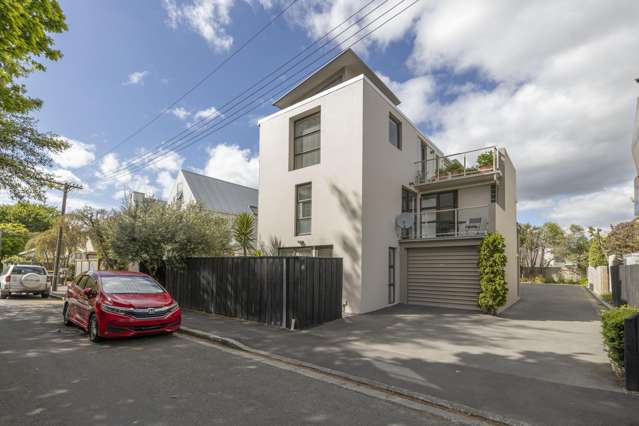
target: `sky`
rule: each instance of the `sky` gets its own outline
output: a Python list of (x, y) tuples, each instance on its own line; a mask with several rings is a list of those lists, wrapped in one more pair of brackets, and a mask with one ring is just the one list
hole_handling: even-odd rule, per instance
[[(482, 2), (421, 0), (357, 45), (354, 50), (381, 76), (402, 101), (400, 107), (439, 148), (450, 153), (494, 145), (506, 147), (518, 171), (518, 214), (520, 222), (594, 225), (604, 227), (632, 218), (632, 182), (635, 172), (630, 150), (639, 76), (639, 2), (635, 1), (575, 1), (500, 1)], [(69, 208), (91, 207), (118, 208), (125, 192), (136, 190), (166, 198), (178, 170), (184, 168), (249, 186), (258, 186), (258, 119), (275, 111), (271, 93), (264, 94), (247, 115), (235, 117), (224, 105), (362, 7), (368, 0), (300, 0), (207, 80), (169, 110), (165, 109), (229, 56), (293, 0), (189, 0), (84, 2), (61, 0), (70, 30), (53, 38), (65, 57), (25, 80), (30, 95), (43, 99), (44, 107), (36, 113), (40, 129), (52, 132), (70, 141), (71, 149), (55, 157), (52, 170), (62, 179), (81, 183), (86, 189), (70, 194)], [(181, 132), (198, 128), (198, 122), (207, 117), (229, 123), (180, 152), (171, 151), (165, 140)], [(341, 37), (341, 41), (395, 5), (389, 16), (407, 6), (412, 0), (375, 0), (363, 13), (387, 1)], [(142, 159), (164, 141), (164, 156), (147, 168), (112, 176), (124, 162)], [(309, 73), (350, 43), (342, 42), (325, 47), (326, 57), (305, 70)], [(61, 195), (50, 190), (47, 202), (58, 207)], [(288, 88), (296, 80), (287, 73), (279, 89)], [(159, 114), (159, 119), (132, 137), (127, 137)]]

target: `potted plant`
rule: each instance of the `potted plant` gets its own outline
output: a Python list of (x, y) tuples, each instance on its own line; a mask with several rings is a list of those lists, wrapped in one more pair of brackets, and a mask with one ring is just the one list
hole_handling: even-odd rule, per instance
[(477, 161), (479, 168), (479, 172), (489, 171), (493, 169), (493, 154), (492, 150), (483, 153), (478, 156)]
[(463, 175), (462, 174), (464, 173), (464, 168), (462, 164), (457, 160), (454, 160), (447, 166), (446, 171), (449, 173), (453, 176)]

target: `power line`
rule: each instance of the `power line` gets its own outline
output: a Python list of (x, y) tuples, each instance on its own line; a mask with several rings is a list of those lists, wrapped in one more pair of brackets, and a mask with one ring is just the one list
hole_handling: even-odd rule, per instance
[[(244, 115), (258, 108), (266, 102), (264, 101), (247, 111), (234, 112), (231, 117), (224, 117), (222, 122), (226, 121), (225, 125), (220, 122), (218, 127), (210, 128), (202, 132), (198, 135), (193, 136), (179, 148), (172, 150), (172, 152), (178, 152), (191, 146), (195, 143), (207, 136), (231, 124)], [(113, 177), (123, 173), (130, 173), (147, 167), (162, 159), (163, 156), (170, 153), (165, 150), (155, 152), (155, 158), (150, 159), (146, 164), (130, 165), (123, 168), (120, 172), (114, 173)], [(345, 48), (346, 49), (351, 47), (358, 43), (399, 15), (415, 4), (420, 0), (415, 0), (404, 8)], [(375, 22), (405, 1), (406, 0), (402, 0), (363, 27), (354, 34), (341, 42), (342, 43), (351, 38)], [(322, 56), (325, 56), (338, 47), (334, 47)], [(283, 81), (274, 88), (277, 88), (288, 81)], [(257, 100), (253, 100), (248, 106), (255, 102)], [(321, 57), (313, 61), (317, 62)], [(223, 117), (220, 116), (215, 119)]]
[(143, 125), (127, 136), (121, 141), (110, 148), (107, 152), (103, 153), (100, 157), (101, 158), (112, 152), (127, 142), (147, 128), (194, 91), (210, 78), (235, 56), (266, 30), (280, 17), (299, 0), (293, 0), (268, 22), (242, 44), (194, 85), (170, 104)]
[[(257, 89), (252, 91), (251, 90), (292, 62), (306, 51), (324, 39), (335, 30), (340, 27), (377, 0), (371, 0), (339, 24), (331, 29), (320, 38), (307, 46), (288, 60), (260, 79), (221, 106), (219, 110), (222, 114), (228, 112), (224, 109), (230, 105), (242, 102), (251, 96), (269, 85), (278, 78), (282, 76), (331, 42), (365, 18), (384, 4), (390, 0), (384, 0), (377, 6), (329, 40), (298, 61)], [(108, 179), (120, 173), (127, 173), (126, 170), (138, 164), (142, 163), (148, 158), (159, 152), (167, 146), (172, 145), (197, 132), (218, 119), (221, 119), (221, 115), (211, 117), (206, 117), (194, 123), (188, 128), (181, 131), (157, 145), (154, 151), (145, 154), (128, 163), (121, 166), (104, 176)], [(250, 91), (249, 96), (243, 96)]]

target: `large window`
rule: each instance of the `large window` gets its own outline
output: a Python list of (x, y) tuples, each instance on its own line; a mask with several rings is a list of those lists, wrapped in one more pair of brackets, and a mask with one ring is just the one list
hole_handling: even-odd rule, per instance
[(311, 234), (311, 222), (312, 200), (312, 183), (307, 183), (296, 186), (296, 215), (295, 234), (300, 235)]
[(293, 168), (298, 169), (320, 163), (320, 111), (309, 116), (299, 119), (294, 122), (294, 160)]
[(399, 149), (401, 149), (401, 121), (396, 118), (391, 114), (389, 117), (389, 142), (393, 145)]

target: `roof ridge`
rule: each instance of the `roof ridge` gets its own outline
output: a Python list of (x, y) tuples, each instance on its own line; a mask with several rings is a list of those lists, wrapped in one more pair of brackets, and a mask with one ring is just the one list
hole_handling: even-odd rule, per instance
[(194, 172), (190, 170), (185, 169), (181, 169), (182, 172), (184, 172), (195, 175), (203, 177), (221, 182), (232, 185), (238, 186), (244, 188), (253, 190), (258, 191), (258, 188), (254, 188), (249, 186), (236, 183), (213, 177), (200, 173)]

